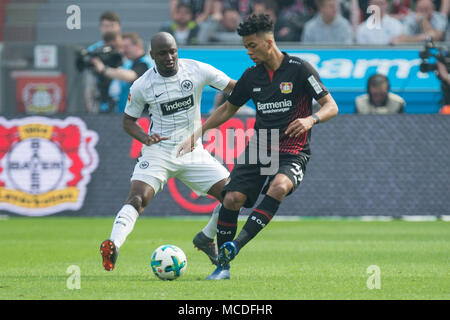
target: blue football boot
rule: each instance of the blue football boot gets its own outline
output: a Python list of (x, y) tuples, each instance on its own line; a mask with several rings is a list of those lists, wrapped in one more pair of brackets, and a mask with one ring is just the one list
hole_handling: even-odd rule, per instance
[(222, 267), (228, 266), (230, 262), (231, 261), (235, 258), (239, 251), (239, 249), (237, 245), (232, 241), (228, 241), (230, 242), (226, 242), (220, 247), (218, 257), (218, 265)]
[(213, 273), (206, 278), (208, 280), (225, 280), (230, 279), (230, 266), (228, 265), (224, 267), (218, 266), (217, 267), (213, 272)]

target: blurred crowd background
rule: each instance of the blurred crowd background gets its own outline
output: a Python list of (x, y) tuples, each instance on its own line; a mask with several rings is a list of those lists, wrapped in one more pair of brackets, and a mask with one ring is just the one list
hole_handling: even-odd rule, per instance
[[(182, 57), (191, 57), (214, 65), (236, 79), (245, 69), (244, 54), (233, 66), (230, 49), (243, 49), (241, 40), (236, 31), (240, 22), (250, 14), (268, 14), (275, 22), (275, 39), (283, 49), (290, 49), (300, 56), (302, 50), (313, 61), (318, 59), (324, 82), (335, 95), (343, 113), (450, 113), (450, 81), (445, 61), (450, 41), (450, 0), (195, 0), (79, 0), (75, 3), (70, 0), (0, 0), (0, 113), (11, 117), (18, 113), (30, 113), (47, 114), (63, 112), (82, 112), (99, 113), (122, 112), (132, 82), (154, 65), (148, 55), (150, 36), (159, 31), (166, 31), (173, 35), (182, 51)], [(227, 97), (206, 90), (202, 104), (202, 113), (209, 112)], [(222, 50), (222, 54), (213, 60), (210, 49)], [(252, 115), (254, 108), (251, 104), (241, 110)], [(358, 75), (359, 67), (365, 64), (364, 74)], [(369, 51), (356, 51), (362, 48)]]
[(135, 0), (121, 1), (81, 0), (76, 2), (81, 8), (82, 27), (79, 32), (68, 37), (61, 26), (65, 24), (65, 10), (72, 1), (64, 0), (0, 0), (0, 41), (28, 41), (62, 43), (83, 43), (94, 41), (98, 35), (98, 20), (102, 13), (108, 9), (118, 14), (123, 31), (135, 31), (146, 40), (154, 32), (165, 30), (174, 34), (180, 45), (186, 45), (220, 43), (225, 44), (240, 43), (240, 38), (234, 33), (240, 21), (248, 15), (254, 13), (265, 13), (270, 15), (276, 23), (275, 36), (277, 41), (337, 44), (396, 44), (422, 41), (429, 37), (436, 41), (450, 41), (449, 7), (450, 0), (271, 0)]

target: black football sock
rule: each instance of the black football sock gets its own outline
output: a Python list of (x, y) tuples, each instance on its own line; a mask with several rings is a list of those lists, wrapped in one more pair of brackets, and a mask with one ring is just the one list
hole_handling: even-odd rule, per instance
[(217, 225), (217, 244), (219, 249), (225, 242), (233, 240), (237, 230), (237, 226), (238, 216), (240, 211), (238, 209), (237, 211), (226, 209), (223, 205), (220, 209), (219, 214)]
[(239, 234), (233, 242), (240, 248), (244, 246), (260, 232), (271, 220), (277, 211), (280, 204), (280, 201), (277, 200), (267, 195), (266, 195), (261, 202), (252, 212), (247, 219), (246, 223)]

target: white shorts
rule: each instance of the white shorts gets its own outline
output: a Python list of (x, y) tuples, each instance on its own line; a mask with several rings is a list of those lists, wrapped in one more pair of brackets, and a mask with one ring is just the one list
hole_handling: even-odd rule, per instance
[(142, 149), (142, 155), (135, 166), (131, 181), (136, 180), (142, 181), (154, 188), (155, 194), (162, 190), (164, 186), (170, 178), (175, 177), (180, 180), (198, 195), (205, 196), (212, 186), (223, 179), (228, 178), (229, 172), (226, 168), (201, 146), (196, 147), (192, 152), (178, 158), (175, 157), (175, 148), (170, 148), (160, 147), (156, 144)]

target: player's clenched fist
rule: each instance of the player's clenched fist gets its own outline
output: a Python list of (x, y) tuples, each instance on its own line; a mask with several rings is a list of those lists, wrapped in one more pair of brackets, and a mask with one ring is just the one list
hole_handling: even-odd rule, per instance
[(289, 124), (287, 129), (284, 133), (290, 137), (298, 137), (304, 133), (311, 129), (315, 122), (311, 117), (307, 117), (309, 118), (299, 118), (293, 121)]
[(147, 135), (143, 142), (143, 144), (149, 146), (153, 144), (158, 143), (163, 140), (167, 140), (170, 138), (166, 137), (160, 137), (159, 134), (155, 133), (151, 135)]

